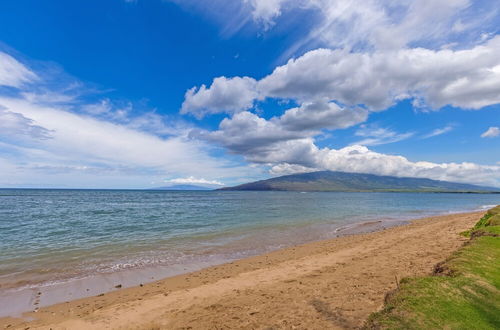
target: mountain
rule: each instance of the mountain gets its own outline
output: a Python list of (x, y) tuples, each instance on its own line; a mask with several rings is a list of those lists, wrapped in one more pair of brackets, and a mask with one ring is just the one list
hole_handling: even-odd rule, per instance
[(181, 185), (176, 185), (160, 187), (148, 189), (149, 190), (191, 190), (202, 191), (213, 190), (213, 188), (211, 188), (200, 186), (185, 184), (179, 184)]
[(484, 187), (468, 184), (457, 183), (419, 178), (398, 177), (367, 174), (327, 171), (319, 171), (317, 172), (296, 174), (277, 177), (269, 179), (244, 184), (233, 187), (225, 187), (218, 190), (249, 191), (266, 191), (270, 190), (275, 191), (339, 191), (348, 192), (352, 191), (373, 192), (380, 191), (391, 192), (500, 192), (499, 188)]

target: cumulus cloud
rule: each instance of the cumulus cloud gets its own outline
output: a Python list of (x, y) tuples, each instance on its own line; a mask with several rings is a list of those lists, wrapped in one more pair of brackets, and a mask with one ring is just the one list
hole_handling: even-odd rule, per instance
[(198, 88), (194, 87), (188, 90), (185, 95), (185, 99), (182, 105), (181, 113), (186, 114), (193, 114), (196, 118), (201, 118), (208, 114), (219, 113), (223, 112), (232, 113), (246, 110), (252, 107), (255, 99), (257, 98), (256, 83), (255, 79), (247, 77), (236, 77), (232, 78), (220, 77), (214, 79), (209, 89), (204, 85)]
[(280, 125), (289, 130), (298, 131), (304, 131), (326, 129), (343, 129), (365, 121), (368, 116), (368, 110), (358, 107), (350, 109), (341, 107), (335, 103), (324, 101), (317, 101), (313, 102), (307, 102), (298, 107), (286, 110), (284, 114), (278, 119)]
[[(435, 163), (423, 161), (413, 162), (402, 156), (379, 153), (371, 150), (365, 146), (353, 145), (339, 149), (319, 148), (315, 145), (313, 138), (302, 138), (293, 140), (283, 140), (265, 145), (260, 144), (244, 150), (241, 154), (245, 156), (248, 161), (271, 165), (270, 173), (276, 175), (282, 175), (294, 173), (321, 170), (329, 170), (362, 173), (368, 173), (401, 177), (416, 177), (440, 180), (488, 185), (500, 186), (500, 166), (486, 166), (468, 162), (458, 163)], [(234, 152), (239, 152), (229, 144), (228, 148)]]
[(457, 51), (447, 50), (435, 51), (421, 48), (403, 49), (391, 52), (355, 53), (343, 50), (318, 49), (310, 52), (275, 69), (273, 73), (259, 81), (258, 88), (261, 94), (268, 97), (289, 98), (301, 100), (308, 100), (312, 98), (323, 97), (350, 105), (364, 104), (372, 110), (382, 110), (403, 99), (412, 98), (420, 98), (432, 108), (438, 109), (446, 105), (472, 109), (477, 109), (500, 102), (500, 59), (497, 55), (500, 51), (500, 37), (496, 37), (483, 44), (469, 49)]
[(495, 137), (500, 136), (500, 128), (498, 127), (489, 127), (487, 131), (486, 131), (482, 134), (481, 135), (482, 138), (491, 138)]
[(37, 79), (37, 75), (30, 70), (25, 66), (11, 56), (5, 53), (0, 51), (0, 86), (19, 87), (26, 83), (30, 82)]
[(182, 178), (177, 178), (173, 179), (165, 180), (166, 183), (183, 184), (192, 184), (211, 185), (215, 185), (222, 186), (225, 184), (221, 182), (216, 180), (208, 180), (201, 178), (196, 178), (192, 176), (188, 176), (190, 177)]
[(433, 50), (418, 48), (369, 53), (357, 53), (344, 49), (319, 49), (311, 51), (296, 59), (289, 60), (285, 65), (277, 67), (273, 72), (256, 83), (252, 78), (216, 78), (208, 90), (203, 84), (197, 92), (195, 88), (188, 91), (182, 111), (203, 115), (208, 113), (225, 112), (232, 113), (250, 108), (254, 99), (265, 97), (296, 100), (300, 103), (311, 102), (318, 99), (325, 99), (352, 106), (364, 105), (371, 111), (384, 110), (402, 99), (416, 99), (415, 105), (437, 109), (447, 105), (469, 109), (477, 109), (500, 102), (500, 35), (480, 45), (464, 50)]
[[(217, 131), (194, 131), (191, 135), (221, 145), (235, 153), (245, 155), (248, 160), (259, 162), (263, 159), (267, 159), (271, 156), (279, 160), (285, 154), (295, 153), (299, 154), (303, 152), (302, 145), (309, 146), (310, 138), (320, 133), (322, 129), (343, 129), (357, 124), (366, 120), (367, 111), (361, 108), (342, 108), (334, 103), (318, 101), (304, 104), (302, 106), (286, 110), (283, 115), (267, 120), (253, 113), (246, 111), (235, 114), (233, 117), (222, 120)], [(300, 140), (305, 141), (303, 145)]]
[(195, 137), (219, 144), (237, 154), (243, 154), (248, 157), (252, 158), (252, 155), (257, 155), (268, 152), (272, 152), (269, 147), (281, 141), (299, 139), (303, 137), (302, 133), (287, 130), (281, 127), (274, 121), (269, 121), (254, 114), (249, 112), (242, 112), (234, 115), (232, 118), (226, 118), (221, 122), (217, 131), (210, 132), (206, 131), (193, 131), (191, 135)]
[(402, 156), (389, 155), (372, 151), (365, 146), (394, 142), (410, 137), (413, 133), (398, 133), (386, 128), (382, 128), (374, 126), (364, 126), (357, 130), (356, 135), (364, 138), (361, 142), (364, 146), (358, 144), (339, 149), (326, 148), (320, 148), (315, 144), (314, 137), (318, 132), (315, 127), (311, 131), (298, 126), (296, 131), (286, 127), (283, 120), (286, 114), (267, 120), (249, 112), (242, 112), (223, 120), (220, 125), (218, 130), (212, 132), (204, 131), (193, 132), (194, 136), (216, 143), (228, 149), (230, 152), (244, 156), (247, 161), (270, 166), (270, 173), (274, 175), (282, 175), (294, 173), (321, 170), (329, 170), (387, 175), (403, 177), (416, 177), (491, 185), (500, 185), (500, 166), (485, 166), (472, 163), (451, 163), (413, 162)]

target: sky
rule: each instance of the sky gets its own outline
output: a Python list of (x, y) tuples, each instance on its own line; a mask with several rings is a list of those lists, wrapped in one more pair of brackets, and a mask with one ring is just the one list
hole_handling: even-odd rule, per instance
[(221, 187), (292, 173), (328, 170), (435, 179), (500, 187), (500, 6), (496, 0), (177, 0), (104, 0), (70, 1), (2, 0), (0, 8), (0, 188), (147, 188), (181, 184)]

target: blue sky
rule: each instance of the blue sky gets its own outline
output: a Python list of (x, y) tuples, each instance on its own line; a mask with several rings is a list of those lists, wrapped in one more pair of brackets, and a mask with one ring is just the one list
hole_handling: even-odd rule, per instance
[(495, 1), (452, 0), (440, 1), (401, 1), (396, 5), (378, 0), (358, 1), (336, 0), (231, 0), (201, 1), (121, 0), (70, 2), (64, 1), (4, 0), (0, 6), (0, 187), (144, 188), (180, 183), (222, 186), (283, 174), (326, 169), (400, 176), (410, 176), (500, 186), (500, 8)]

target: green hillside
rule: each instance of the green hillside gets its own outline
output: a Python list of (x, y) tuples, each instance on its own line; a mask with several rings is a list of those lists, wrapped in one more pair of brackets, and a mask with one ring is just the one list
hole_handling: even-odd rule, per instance
[(468, 184), (456, 183), (419, 178), (405, 178), (389, 176), (383, 176), (368, 174), (327, 171), (318, 171), (320, 172), (304, 173), (284, 176), (248, 183), (233, 187), (223, 188), (220, 190), (243, 190), (247, 191), (251, 190), (264, 191), (268, 190), (275, 191), (366, 191), (370, 192), (374, 191), (417, 192), (499, 192), (499, 188), (484, 187)]
[(434, 275), (422, 277), (406, 278), (400, 281), (400, 289), (389, 295), (386, 300), (386, 304), (382, 311), (372, 314), (365, 326), (366, 329), (500, 329), (500, 205), (487, 212), (483, 218), (469, 231), (463, 234), (471, 237), (470, 242), (463, 247), (442, 264), (437, 264)]

